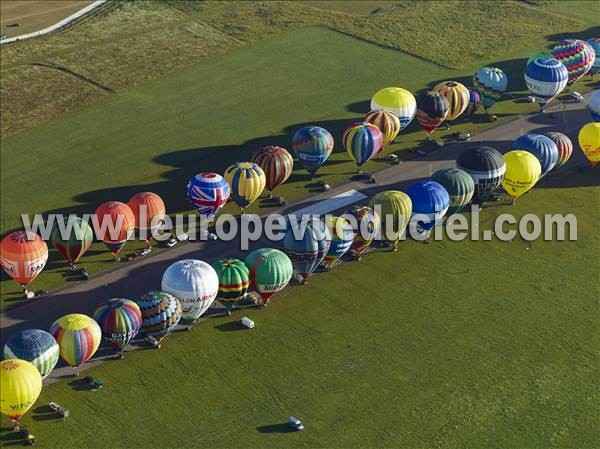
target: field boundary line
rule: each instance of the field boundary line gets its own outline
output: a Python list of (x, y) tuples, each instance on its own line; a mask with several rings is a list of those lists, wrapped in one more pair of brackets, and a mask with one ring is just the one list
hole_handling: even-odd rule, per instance
[(71, 70), (66, 67), (50, 62), (37, 62), (30, 64), (33, 66), (47, 68), (56, 70), (66, 74), (106, 92), (113, 94), (117, 92), (109, 87), (103, 85), (86, 77)]

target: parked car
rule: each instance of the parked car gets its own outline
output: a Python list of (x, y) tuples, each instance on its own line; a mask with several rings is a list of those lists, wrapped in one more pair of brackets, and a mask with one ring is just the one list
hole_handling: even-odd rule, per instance
[(89, 273), (84, 269), (80, 269), (79, 272), (81, 280), (89, 280)]
[(471, 139), (471, 134), (467, 132), (456, 132), (451, 135), (454, 139), (461, 141), (470, 141)]
[(64, 419), (68, 417), (69, 415), (69, 410), (68, 410), (57, 403), (51, 401), (48, 405), (54, 412), (58, 414)]
[(151, 248), (147, 247), (140, 250), (139, 255), (142, 256), (149, 254), (151, 252)]
[(293, 416), (291, 416), (288, 420), (288, 424), (294, 429), (297, 431), (302, 431), (304, 428), (303, 423), (297, 418)]
[(103, 387), (103, 383), (98, 379), (91, 376), (87, 376), (82, 380), (90, 387), (91, 391), (96, 391), (101, 388)]
[(251, 329), (255, 327), (255, 325), (254, 321), (246, 317), (242, 317), (240, 320), (240, 324), (249, 329)]
[(35, 297), (38, 297), (46, 295), (49, 293), (47, 290), (37, 290), (35, 293)]
[(526, 99), (527, 102), (530, 103), (534, 103), (536, 102), (536, 98), (532, 96), (527, 96)]
[(579, 93), (574, 91), (569, 93), (569, 97), (574, 101), (579, 103), (584, 102), (584, 97)]
[(178, 240), (174, 238), (170, 238), (166, 243), (166, 247), (170, 248), (174, 246), (178, 243)]

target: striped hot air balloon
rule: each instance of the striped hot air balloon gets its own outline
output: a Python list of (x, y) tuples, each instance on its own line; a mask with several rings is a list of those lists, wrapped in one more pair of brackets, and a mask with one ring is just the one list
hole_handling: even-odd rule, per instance
[(179, 300), (174, 296), (162, 291), (151, 291), (144, 295), (136, 301), (140, 309), (142, 316), (141, 333), (147, 337), (155, 341), (155, 347), (160, 348), (161, 341), (175, 328), (181, 319), (182, 311)]
[(552, 58), (536, 58), (527, 64), (524, 76), (527, 87), (531, 93), (540, 103), (541, 107), (547, 104), (561, 92), (567, 84), (568, 78), (568, 69), (559, 61)]
[(245, 297), (249, 286), (249, 270), (245, 263), (238, 259), (230, 258), (226, 258), (215, 261), (212, 265), (217, 274), (219, 281), (219, 286), (217, 298), (223, 305), (226, 309), (228, 314), (231, 314), (231, 310)]
[(330, 217), (325, 221), (331, 236), (331, 242), (328, 250), (324, 258), (323, 263), (327, 271), (332, 269), (336, 262), (344, 256), (350, 249), (353, 243), (354, 233), (352, 227), (348, 221), (341, 217)]
[(326, 225), (315, 217), (312, 217), (305, 226), (298, 222), (289, 221), (287, 231), (283, 240), (283, 250), (289, 257), (295, 270), (303, 279), (305, 284), (310, 276), (323, 260), (329, 249), (331, 239), (329, 231)]
[(471, 175), (463, 170), (456, 168), (440, 169), (432, 175), (431, 180), (436, 182), (443, 186), (447, 191), (449, 195), (449, 207), (447, 213), (448, 216), (458, 213), (468, 205), (472, 199), (475, 191), (475, 183)]
[(412, 213), (412, 203), (410, 198), (405, 192), (390, 190), (378, 193), (370, 200), (369, 205), (379, 216), (381, 220), (381, 233), (383, 238), (388, 241), (394, 251), (396, 251), (398, 243), (408, 224)]
[(558, 152), (558, 159), (556, 165), (557, 168), (563, 166), (570, 158), (572, 154), (573, 150), (573, 146), (572, 142), (570, 138), (564, 134), (557, 132), (550, 132), (545, 135), (549, 138), (554, 142), (557, 148)]
[(600, 38), (593, 38), (586, 41), (591, 47), (594, 51), (595, 56), (594, 61), (591, 68), (589, 72), (593, 75), (600, 72)]
[(256, 152), (252, 157), (251, 161), (261, 167), (265, 174), (266, 180), (266, 188), (270, 195), (275, 188), (282, 184), (289, 178), (293, 171), (293, 158), (287, 150), (278, 146), (265, 146)]
[(485, 200), (492, 195), (499, 189), (506, 170), (506, 164), (501, 154), (494, 148), (487, 146), (481, 146), (467, 149), (457, 158), (456, 163), (457, 168), (465, 171), (473, 178), (475, 185), (474, 199), (480, 202)]
[(463, 84), (455, 81), (445, 81), (435, 86), (433, 90), (437, 91), (444, 95), (448, 101), (449, 105), (449, 111), (446, 117), (446, 121), (452, 121), (459, 117), (466, 109), (468, 105), (470, 96), (469, 91)]
[(449, 109), (449, 104), (447, 99), (442, 93), (435, 91), (427, 91), (420, 95), (417, 100), (417, 107), (416, 118), (422, 129), (429, 134), (439, 127), (440, 124), (445, 120), (448, 115)]
[(268, 305), (273, 296), (279, 293), (287, 286), (293, 275), (293, 266), (289, 257), (283, 252), (279, 250), (271, 248), (262, 248), (254, 251), (249, 254), (245, 260), (245, 263), (249, 269), (250, 279), (250, 288), (258, 293), (263, 301), (264, 305)]
[(12, 335), (4, 347), (3, 352), (4, 359), (18, 359), (25, 360), (33, 364), (38, 370), (44, 379), (52, 372), (58, 361), (59, 357), (59, 345), (51, 334), (42, 330), (36, 329), (27, 329)]
[(383, 136), (383, 146), (386, 146), (390, 144), (394, 141), (401, 129), (400, 120), (396, 114), (386, 110), (381, 109), (371, 111), (365, 115), (364, 120), (365, 122), (370, 123), (378, 127)]
[(543, 135), (537, 134), (526, 134), (517, 138), (512, 144), (511, 149), (516, 150), (524, 150), (529, 152), (538, 158), (541, 164), (542, 176), (546, 175), (551, 170), (552, 170), (558, 161), (559, 155), (557, 147), (553, 140)]
[(259, 165), (251, 162), (236, 162), (226, 169), (224, 176), (231, 188), (232, 200), (240, 207), (242, 214), (245, 214), (245, 209), (251, 205), (260, 195), (264, 190), (266, 183), (265, 173)]
[(25, 296), (29, 297), (32, 293), (28, 291), (28, 284), (32, 282), (45, 267), (48, 257), (48, 249), (47, 244), (43, 241), (39, 235), (28, 231), (16, 231), (7, 235), (0, 243), (0, 263), (5, 273), (22, 286)]
[(110, 201), (100, 205), (95, 212), (97, 223), (94, 224), (97, 238), (103, 242), (113, 255), (116, 261), (119, 253), (129, 238), (133, 235), (135, 226), (135, 218), (133, 212), (129, 206), (121, 202), (115, 201)]
[(501, 69), (494, 67), (482, 67), (478, 69), (473, 78), (473, 82), (476, 89), (481, 95), (483, 103), (485, 109), (491, 108), (502, 96), (507, 89), (508, 83), (508, 77)]
[(410, 124), (414, 117), (416, 112), (416, 101), (414, 96), (408, 90), (398, 87), (387, 87), (376, 92), (372, 98), (370, 108), (372, 110), (386, 110), (395, 114), (400, 119), (400, 130), (404, 129)]
[(192, 205), (201, 216), (207, 218), (218, 213), (218, 212), (226, 203), (230, 195), (230, 186), (222, 176), (215, 173), (205, 172), (194, 175), (189, 181), (187, 187), (187, 195)]
[(318, 169), (323, 165), (330, 155), (334, 146), (334, 140), (331, 134), (323, 128), (316, 126), (310, 126), (299, 129), (294, 135), (292, 141), (292, 147), (296, 155), (300, 162), (310, 175), (313, 177)]
[(466, 117), (470, 118), (477, 110), (482, 98), (480, 93), (476, 90), (474, 89), (470, 89), (469, 92), (469, 102), (467, 108), (465, 112)]
[(595, 52), (593, 48), (584, 41), (577, 39), (565, 39), (557, 44), (552, 50), (554, 57), (565, 65), (568, 71), (568, 78), (567, 85), (572, 85), (592, 68), (595, 60)]
[(379, 128), (372, 124), (365, 122), (356, 122), (347, 126), (343, 134), (342, 141), (344, 147), (359, 168), (359, 173), (361, 172), (360, 168), (366, 162), (374, 157), (381, 149), (383, 142), (383, 136)]
[(87, 315), (79, 314), (68, 314), (55, 321), (50, 328), (50, 332), (59, 345), (61, 358), (69, 365), (73, 367), (76, 377), (79, 373), (79, 368), (88, 360), (92, 357), (98, 348), (102, 337), (102, 332), (97, 322)]
[(93, 241), (93, 231), (91, 227), (87, 222), (76, 216), (64, 217), (63, 223), (55, 222), (51, 233), (50, 240), (55, 248), (69, 264), (74, 271), (76, 268), (76, 264), (89, 248)]
[(94, 312), (93, 317), (100, 326), (103, 339), (115, 350), (119, 352), (122, 358), (126, 346), (135, 338), (140, 329), (142, 321), (142, 315), (139, 307), (133, 300), (118, 298), (113, 298), (100, 305)]
[(360, 261), (361, 256), (371, 244), (379, 231), (381, 224), (379, 216), (371, 207), (365, 206), (355, 206), (344, 214), (346, 215), (352, 216), (356, 219), (357, 228), (349, 251), (351, 256)]

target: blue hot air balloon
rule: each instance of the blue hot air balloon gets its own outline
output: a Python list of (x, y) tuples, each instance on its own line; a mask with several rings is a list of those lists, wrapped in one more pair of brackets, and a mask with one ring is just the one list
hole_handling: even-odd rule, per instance
[(410, 185), (406, 192), (411, 199), (413, 207), (412, 210), (412, 217), (419, 215), (423, 215), (427, 216), (427, 220), (418, 220), (417, 226), (427, 231), (433, 227), (441, 220), (448, 210), (450, 200), (448, 191), (438, 182), (426, 180), (428, 181), (418, 181)]
[(230, 187), (226, 180), (219, 174), (206, 172), (204, 173), (199, 173), (193, 176), (188, 183), (187, 188), (188, 197), (191, 203), (201, 216), (208, 217), (217, 213), (226, 203), (230, 194)]
[(494, 105), (496, 101), (500, 99), (503, 94), (506, 90), (508, 85), (508, 77), (501, 69), (493, 67), (480, 67), (472, 78), (476, 89), (481, 94), (484, 107), (486, 110)]
[(329, 249), (331, 239), (329, 231), (325, 223), (319, 220), (315, 217), (311, 217), (306, 224), (301, 222), (300, 217), (296, 220), (291, 216), (288, 226), (286, 234), (283, 241), (283, 250), (289, 257), (296, 272), (302, 276), (305, 282), (319, 265), (323, 260)]
[(594, 61), (592, 66), (589, 72), (593, 75), (600, 72), (600, 38), (592, 38), (586, 41), (590, 46), (591, 46), (595, 53)]
[(313, 178), (320, 166), (324, 164), (333, 150), (334, 140), (331, 134), (323, 128), (315, 126), (308, 126), (297, 131), (293, 137), (292, 142), (292, 148), (303, 166)]
[(59, 346), (54, 337), (47, 332), (37, 329), (28, 329), (12, 335), (4, 347), (3, 352), (4, 359), (19, 359), (27, 361), (33, 364), (38, 370), (43, 378), (47, 377), (57, 364), (59, 357)]
[(542, 176), (548, 173), (557, 164), (559, 157), (559, 151), (554, 141), (546, 136), (538, 134), (525, 134), (516, 139), (513, 143), (511, 147), (512, 150), (524, 150), (530, 152), (538, 158), (542, 167)]
[(569, 76), (568, 71), (564, 64), (556, 59), (543, 57), (533, 59), (527, 64), (524, 75), (526, 84), (533, 97), (537, 99), (542, 107), (549, 102), (561, 92), (566, 87)]

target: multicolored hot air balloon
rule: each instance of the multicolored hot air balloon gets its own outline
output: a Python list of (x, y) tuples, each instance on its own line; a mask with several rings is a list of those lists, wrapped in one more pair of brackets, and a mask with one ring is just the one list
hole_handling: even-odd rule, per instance
[(418, 96), (417, 101), (417, 107), (416, 118), (422, 129), (427, 133), (431, 133), (447, 118), (449, 111), (449, 104), (447, 99), (442, 93), (435, 91), (428, 91)]
[(400, 130), (404, 129), (410, 124), (414, 117), (416, 112), (416, 100), (412, 93), (405, 89), (398, 87), (387, 87), (376, 92), (372, 98), (370, 108), (372, 110), (386, 110), (395, 114), (400, 119)]
[(50, 328), (50, 332), (59, 345), (61, 358), (69, 365), (73, 367), (75, 376), (79, 375), (79, 368), (88, 360), (92, 357), (98, 348), (102, 337), (102, 332), (97, 322), (87, 315), (81, 314), (68, 314), (55, 321)]
[(224, 176), (231, 188), (232, 200), (240, 207), (242, 214), (245, 214), (245, 209), (251, 205), (260, 195), (264, 190), (266, 183), (265, 173), (259, 165), (251, 162), (236, 162), (226, 169)]
[[(440, 222), (448, 210), (450, 198), (448, 193), (442, 185), (434, 181), (426, 180), (428, 181), (416, 181), (408, 187), (406, 194), (410, 197), (412, 204), (412, 212), (411, 219), (414, 218), (416, 227), (424, 231), (429, 231)], [(425, 216), (420, 219), (419, 215)]]
[(19, 359), (27, 361), (31, 363), (37, 368), (43, 379), (49, 375), (57, 364), (59, 357), (59, 345), (51, 334), (42, 330), (36, 329), (27, 329), (12, 335), (4, 347), (3, 352), (4, 359)]
[(273, 190), (287, 180), (293, 172), (293, 167), (294, 163), (293, 158), (287, 150), (278, 146), (266, 146), (255, 152), (251, 161), (261, 167), (265, 174), (266, 180), (266, 190), (272, 195)]
[(131, 197), (128, 204), (134, 215), (135, 228), (146, 242), (149, 246), (152, 239), (159, 231), (164, 224), (166, 209), (164, 202), (160, 196), (152, 192), (140, 192)]
[(521, 150), (514, 150), (507, 153), (503, 156), (506, 163), (506, 170), (502, 185), (508, 194), (513, 198), (513, 202), (520, 196), (528, 191), (534, 186), (541, 176), (541, 166), (539, 161), (535, 155), (527, 151)]
[(305, 226), (297, 220), (288, 222), (288, 226), (287, 231), (283, 240), (283, 250), (289, 257), (295, 270), (303, 279), (305, 284), (310, 276), (323, 260), (329, 249), (331, 241), (331, 237), (328, 229), (326, 225), (315, 217), (311, 217)]
[(121, 202), (115, 201), (110, 201), (100, 205), (95, 212), (97, 223), (94, 223), (97, 238), (104, 242), (116, 260), (119, 253), (129, 238), (133, 235), (135, 224), (135, 218), (133, 212), (129, 206)]
[(331, 237), (331, 243), (323, 261), (325, 267), (328, 271), (331, 270), (335, 263), (349, 250), (353, 243), (354, 233), (351, 224), (342, 217), (332, 217), (326, 221)]
[(469, 89), (469, 101), (465, 113), (466, 117), (470, 118), (477, 110), (482, 98), (480, 92), (474, 89)]
[(205, 172), (194, 175), (189, 181), (187, 187), (187, 195), (192, 205), (202, 217), (209, 217), (217, 214), (220, 209), (225, 205), (230, 195), (230, 186), (222, 176), (215, 173)]
[(600, 38), (587, 39), (586, 43), (591, 46), (595, 54), (594, 61), (591, 68), (589, 72), (593, 75), (600, 72)]
[(573, 146), (572, 142), (570, 138), (564, 134), (557, 132), (550, 132), (545, 135), (549, 138), (554, 142), (557, 147), (558, 153), (558, 159), (555, 167), (557, 168), (563, 166), (570, 158), (572, 154), (573, 150)]
[(550, 58), (536, 58), (527, 64), (524, 75), (526, 84), (533, 97), (537, 99), (541, 108), (547, 104), (561, 92), (563, 91), (567, 84), (568, 78), (568, 70), (560, 61)]
[(507, 89), (508, 83), (508, 78), (504, 71), (495, 67), (482, 67), (478, 69), (473, 78), (474, 85), (477, 91), (481, 94), (484, 107), (486, 110), (492, 107), (502, 96)]
[(487, 146), (481, 146), (468, 149), (461, 154), (456, 161), (457, 168), (465, 171), (472, 177), (475, 183), (475, 190), (473, 198), (480, 202), (485, 200), (499, 189), (506, 170), (506, 164), (501, 154), (494, 148)]
[(401, 129), (400, 121), (398, 117), (395, 113), (383, 109), (371, 111), (365, 115), (364, 120), (365, 122), (370, 123), (378, 127), (382, 134), (383, 138), (383, 146), (386, 146), (390, 144), (394, 141)]
[(448, 216), (458, 213), (468, 205), (472, 199), (475, 191), (475, 184), (471, 175), (463, 170), (456, 168), (440, 169), (432, 175), (431, 180), (437, 182), (445, 188), (449, 195), (449, 207), (447, 213)]
[(596, 165), (600, 160), (600, 122), (591, 122), (582, 127), (578, 135), (578, 139), (579, 145), (585, 155), (591, 163), (592, 165)]
[(391, 245), (394, 251), (396, 251), (398, 243), (408, 224), (412, 213), (412, 203), (410, 198), (405, 192), (389, 190), (377, 194), (370, 200), (369, 205), (381, 219), (381, 234)]
[(323, 128), (316, 126), (303, 127), (295, 133), (292, 140), (292, 148), (300, 162), (310, 175), (314, 177), (317, 170), (323, 165), (330, 155), (334, 146), (334, 140), (331, 134)]
[(354, 206), (353, 208), (347, 211), (344, 215), (352, 216), (356, 219), (357, 227), (349, 252), (355, 259), (360, 260), (361, 256), (371, 244), (380, 229), (381, 223), (379, 216), (371, 207), (365, 206)]
[(271, 248), (262, 248), (254, 251), (249, 254), (245, 260), (245, 263), (249, 269), (250, 279), (250, 288), (259, 294), (265, 305), (267, 305), (273, 296), (281, 291), (287, 286), (293, 275), (293, 266), (289, 257), (283, 252), (279, 250)]
[(565, 39), (557, 44), (552, 50), (553, 57), (565, 65), (568, 71), (568, 80), (567, 85), (573, 85), (576, 81), (587, 73), (593, 66), (595, 59), (595, 53), (593, 48), (584, 41), (577, 39)]
[[(57, 251), (69, 264), (73, 270), (77, 269), (76, 264), (87, 251), (93, 241), (93, 230), (87, 221), (75, 216), (64, 217), (63, 223), (55, 222), (51, 233), (50, 240)], [(67, 237), (63, 239), (63, 235)]]
[(468, 105), (470, 97), (469, 90), (461, 83), (454, 81), (445, 81), (436, 85), (433, 90), (439, 92), (447, 98), (449, 105), (449, 110), (445, 120), (452, 121), (459, 117), (466, 109)]
[(219, 279), (214, 269), (207, 263), (203, 261), (195, 259), (184, 259), (171, 264), (165, 271), (162, 278), (162, 291), (170, 294), (176, 297), (180, 301), (182, 310), (181, 323), (189, 327), (193, 326), (212, 304), (217, 296), (219, 289)]
[(524, 150), (529, 152), (538, 158), (541, 164), (542, 173), (542, 177), (548, 173), (557, 163), (559, 155), (556, 144), (548, 137), (538, 134), (525, 134), (516, 139), (511, 145), (511, 149), (516, 150)]
[(135, 337), (139, 331), (142, 323), (142, 316), (141, 311), (137, 303), (129, 299), (113, 298), (100, 305), (93, 314), (93, 317), (100, 326), (103, 338), (107, 343), (123, 357), (124, 351), (126, 347)]
[(136, 302), (140, 309), (142, 316), (141, 333), (155, 342), (155, 347), (160, 348), (161, 341), (176, 327), (180, 320), (182, 313), (181, 305), (178, 299), (167, 293), (160, 291), (151, 291), (141, 297)]
[(29, 298), (32, 294), (28, 289), (28, 284), (32, 282), (43, 269), (45, 267), (48, 257), (48, 248), (46, 243), (42, 240), (40, 236), (32, 232), (26, 231), (16, 231), (7, 235), (0, 243), (0, 263), (5, 273), (22, 286), (24, 295)]
[(372, 124), (365, 122), (358, 122), (350, 124), (345, 130), (342, 139), (343, 146), (359, 168), (359, 173), (361, 172), (360, 168), (363, 164), (377, 155), (381, 149), (383, 142), (383, 136), (379, 128)]
[(0, 401), (0, 411), (12, 421), (16, 429), (18, 429), (20, 420), (34, 404), (38, 398), (42, 388), (42, 378), (37, 368), (28, 361), (16, 359), (7, 359), (0, 362), (0, 390), (2, 393), (2, 397)]
[(217, 298), (223, 305), (226, 309), (228, 314), (231, 314), (231, 310), (245, 297), (249, 286), (249, 270), (245, 263), (238, 259), (230, 258), (226, 258), (215, 261), (212, 265), (217, 274), (219, 281), (219, 286)]
[(595, 90), (592, 94), (589, 99), (587, 107), (591, 114), (594, 121), (600, 122), (600, 90)]

